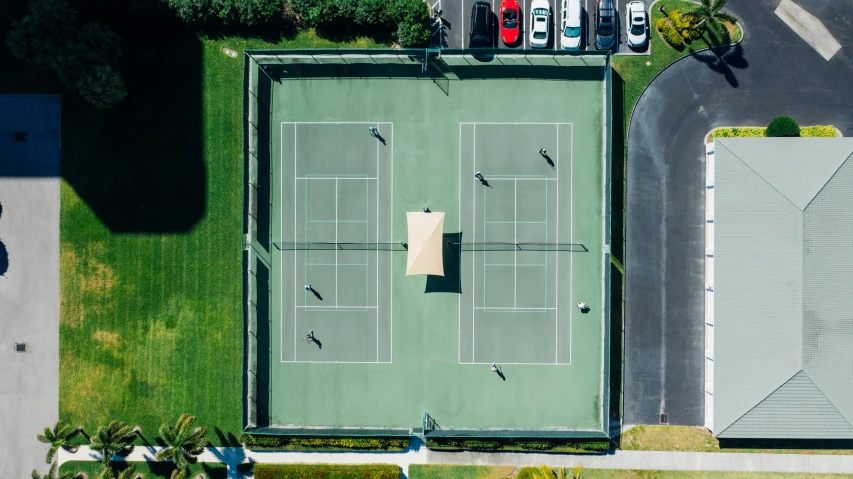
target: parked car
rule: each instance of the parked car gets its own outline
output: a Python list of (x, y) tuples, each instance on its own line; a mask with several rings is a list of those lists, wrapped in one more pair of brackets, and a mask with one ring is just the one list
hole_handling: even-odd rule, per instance
[(627, 5), (626, 17), (627, 41), (629, 47), (638, 48), (646, 44), (648, 37), (648, 23), (644, 5), (642, 1), (633, 1)]
[(500, 32), (501, 40), (507, 45), (513, 45), (517, 43), (519, 39), (520, 25), (519, 6), (517, 0), (503, 0), (500, 7)]
[(613, 48), (616, 42), (617, 26), (617, 13), (612, 0), (598, 0), (596, 7), (595, 24), (595, 44), (597, 48), (605, 50)]
[(548, 46), (550, 30), (551, 16), (550, 5), (548, 0), (533, 0), (531, 4), (530, 39), (530, 46), (534, 48), (544, 48)]
[(581, 0), (562, 0), (562, 13), (561, 36), (560, 47), (565, 50), (577, 50), (581, 47), (582, 28)]
[(483, 1), (474, 2), (471, 13), (471, 18), (469, 34), (469, 46), (481, 46), (492, 47), (492, 35), (493, 27), (491, 3)]

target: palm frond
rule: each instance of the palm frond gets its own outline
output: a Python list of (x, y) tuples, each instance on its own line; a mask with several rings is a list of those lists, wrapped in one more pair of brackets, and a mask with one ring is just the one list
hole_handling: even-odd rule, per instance
[(133, 479), (135, 473), (136, 467), (135, 465), (131, 464), (131, 465), (119, 473), (118, 478), (119, 479)]
[(32, 479), (41, 479), (41, 476), (37, 469), (33, 469), (31, 476)]
[(714, 13), (720, 12), (719, 11), (723, 8), (724, 8), (727, 3), (728, 0), (715, 0), (712, 5), (711, 8)]

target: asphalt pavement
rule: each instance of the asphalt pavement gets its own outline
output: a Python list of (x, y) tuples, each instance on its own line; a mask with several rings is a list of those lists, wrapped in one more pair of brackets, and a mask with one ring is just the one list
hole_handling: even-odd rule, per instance
[[(462, 49), (477, 48), (470, 45), (469, 34), (472, 7), (477, 0), (429, 0), (432, 10), (441, 10), (444, 32), (443, 48)], [(530, 46), (528, 26), (530, 22), (531, 6), (532, 0), (519, 0), (520, 18), (520, 41), (512, 45), (506, 45), (500, 40), (499, 29), (500, 22), (499, 13), (501, 0), (484, 0), (491, 4), (493, 15), (493, 47), (506, 50), (521, 50), (534, 49)], [(596, 49), (594, 42), (594, 24), (596, 0), (582, 0), (582, 12), (584, 23), (584, 40), (581, 50)], [(548, 45), (545, 49), (559, 50), (559, 30), (562, 18), (562, 0), (549, 0), (551, 11), (551, 26)], [(634, 50), (629, 48), (626, 43), (626, 35), (622, 32), (624, 21), (624, 2), (616, 1), (617, 23), (620, 28), (617, 45), (614, 49), (614, 53), (648, 55), (648, 48)]]
[(624, 423), (629, 424), (659, 424), (661, 413), (667, 413), (670, 425), (704, 425), (704, 182), (705, 174), (703, 137), (713, 128), (723, 126), (764, 126), (779, 115), (791, 116), (802, 125), (833, 124), (846, 136), (853, 136), (853, 122), (848, 99), (853, 97), (853, 34), (853, 2), (823, 2), (819, 0), (797, 0), (798, 4), (820, 19), (843, 46), (828, 62), (772, 13), (780, 0), (730, 2), (727, 8), (738, 18), (746, 33), (741, 46), (723, 47), (682, 58), (663, 71), (647, 88), (636, 105), (630, 121), (627, 144), (627, 178)]

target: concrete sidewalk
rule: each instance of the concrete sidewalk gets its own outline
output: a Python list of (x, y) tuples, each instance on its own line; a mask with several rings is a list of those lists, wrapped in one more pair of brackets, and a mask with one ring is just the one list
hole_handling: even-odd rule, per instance
[[(407, 476), (409, 464), (420, 464), (497, 465), (571, 467), (581, 464), (586, 468), (727, 471), (783, 472), (790, 473), (853, 473), (853, 455), (766, 454), (758, 453), (711, 453), (656, 451), (616, 451), (610, 454), (598, 455), (507, 453), (453, 452), (428, 451), (421, 442), (413, 442), (413, 447), (403, 452), (258, 452), (235, 447), (209, 448), (199, 457), (199, 462), (223, 462), (229, 465), (229, 477), (238, 477), (234, 465), (244, 462), (273, 463), (339, 464), (397, 464)], [(59, 456), (60, 463), (73, 460), (92, 461), (100, 459), (100, 455), (91, 451), (88, 447), (81, 447), (75, 455), (61, 450)], [(115, 456), (115, 460), (152, 461), (159, 447), (137, 447), (128, 457)]]

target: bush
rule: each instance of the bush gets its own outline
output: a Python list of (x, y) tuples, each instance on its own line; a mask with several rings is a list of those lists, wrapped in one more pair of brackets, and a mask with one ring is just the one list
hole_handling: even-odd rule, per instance
[(601, 453), (610, 450), (610, 441), (573, 439), (542, 439), (526, 441), (522, 439), (498, 439), (490, 441), (471, 439), (457, 439), (431, 438), (427, 437), (427, 447), (436, 450), (466, 450), (481, 451), (485, 450), (524, 451), (545, 451), (569, 453)]
[(789, 117), (784, 116), (778, 117), (771, 121), (764, 134), (768, 137), (796, 137), (800, 136), (800, 128), (796, 121)]
[(800, 137), (822, 137), (826, 138), (831, 137), (836, 137), (837, 132), (834, 126), (830, 125), (826, 126), (819, 126), (800, 127)]
[(681, 36), (686, 43), (689, 43), (696, 39), (700, 38), (701, 34), (699, 30), (695, 28), (697, 23), (688, 14), (683, 14), (678, 10), (674, 10), (669, 13), (668, 17), (672, 26)]
[(667, 43), (672, 47), (679, 51), (684, 49), (684, 41), (682, 36), (668, 23), (666, 18), (660, 18), (656, 23), (657, 30), (665, 41)]
[(398, 23), (398, 29), (396, 35), (398, 43), (403, 47), (426, 46), (429, 39), (430, 31), (430, 25), (429, 8), (426, 2), (422, 0), (389, 0), (393, 2), (392, 18)]
[(283, 10), (282, 0), (162, 0), (172, 8), (178, 18), (189, 24), (200, 24), (225, 25), (258, 26), (268, 24), (281, 17)]
[[(710, 139), (719, 138), (744, 138), (767, 137), (766, 128), (758, 127), (727, 127), (725, 128), (717, 128), (712, 131)], [(836, 136), (836, 130), (834, 126), (830, 125), (822, 126), (816, 126), (800, 127), (800, 137), (822, 137), (827, 138)]]
[(259, 479), (314, 479), (318, 478), (335, 479), (400, 479), (400, 468), (395, 465), (380, 464), (372, 465), (326, 465), (288, 464), (254, 464), (254, 478)]
[(241, 442), (246, 448), (255, 450), (276, 449), (289, 449), (293, 450), (312, 449), (331, 449), (338, 450), (342, 449), (359, 450), (403, 450), (408, 447), (410, 441), (408, 437), (367, 438), (325, 437), (267, 436), (244, 434), (241, 438)]

